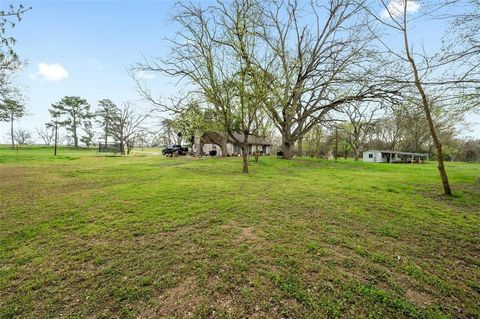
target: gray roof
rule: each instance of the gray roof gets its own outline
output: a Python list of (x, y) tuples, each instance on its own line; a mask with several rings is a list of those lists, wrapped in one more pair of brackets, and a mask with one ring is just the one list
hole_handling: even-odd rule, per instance
[[(224, 139), (227, 135), (227, 143), (236, 144), (236, 142), (230, 135), (225, 132), (211, 131), (213, 132), (206, 132), (202, 134), (201, 139), (202, 143), (211, 143), (216, 144), (221, 143)], [(272, 146), (270, 145), (274, 145), (269, 141), (264, 138), (252, 135), (248, 135), (248, 144), (256, 144), (260, 146), (265, 145)], [(240, 133), (233, 133), (234, 137), (242, 143), (243, 142), (244, 134)]]
[[(267, 145), (272, 145), (272, 143), (261, 137), (256, 136), (252, 135), (249, 135), (248, 138), (248, 144)], [(244, 134), (242, 133), (233, 133), (236, 139), (242, 142), (244, 138)], [(229, 135), (228, 134), (227, 141), (230, 143), (234, 144), (236, 143), (234, 139)]]
[(377, 152), (393, 154), (404, 155), (422, 156), (427, 156), (430, 154), (424, 153), (406, 152), (390, 150), (369, 150), (365, 152)]

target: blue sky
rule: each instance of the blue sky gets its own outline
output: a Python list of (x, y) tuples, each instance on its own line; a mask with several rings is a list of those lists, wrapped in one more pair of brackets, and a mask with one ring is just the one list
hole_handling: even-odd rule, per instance
[[(15, 48), (21, 57), (27, 60), (28, 64), (19, 76), (18, 81), (25, 89), (25, 94), (28, 98), (27, 107), (30, 114), (16, 125), (33, 131), (49, 120), (48, 107), (66, 95), (77, 95), (87, 99), (94, 110), (99, 99), (109, 98), (118, 103), (129, 100), (134, 102), (139, 100), (134, 84), (127, 71), (129, 66), (141, 60), (143, 56), (165, 56), (168, 52), (167, 44), (163, 39), (174, 35), (175, 30), (167, 17), (174, 11), (174, 1), (21, 1), (26, 6), (32, 6), (33, 10), (26, 13), (22, 22), (8, 32), (18, 40)], [(438, 24), (423, 28), (414, 29), (418, 42), (422, 39), (427, 48), (438, 45), (443, 26)], [(168, 97), (176, 94), (175, 80), (157, 75), (149, 81), (157, 93)], [(474, 131), (465, 135), (480, 137), (480, 118), (476, 116), (469, 116)], [(3, 122), (0, 126), (0, 142), (6, 142), (7, 138), (8, 124)], [(0, 0), (0, 5), (3, 9), (10, 3), (19, 4), (15, 1)]]
[[(18, 77), (18, 83), (24, 87), (29, 115), (18, 123), (16, 127), (22, 127), (33, 131), (36, 126), (41, 126), (49, 120), (48, 107), (66, 95), (77, 95), (87, 99), (94, 110), (99, 99), (109, 98), (118, 103), (129, 100), (138, 101), (139, 97), (135, 90), (134, 84), (128, 73), (129, 66), (142, 59), (142, 53), (146, 56), (163, 56), (167, 50), (163, 39), (172, 35), (173, 30), (169, 25), (168, 12), (172, 12), (173, 2), (163, 1), (104, 1), (100, 2), (92, 1), (22, 1), (25, 7), (31, 5), (33, 9), (25, 14), (23, 20), (13, 29), (8, 32), (17, 39), (15, 49), (20, 56), (27, 60), (28, 65)], [(174, 90), (173, 80), (157, 76), (151, 80), (152, 84), (160, 94), (167, 95)], [(0, 129), (1, 141), (5, 143), (8, 123), (2, 123)], [(60, 67), (68, 73), (68, 77), (62, 77), (64, 71), (59, 72)], [(7, 4), (4, 0), (0, 0), (3, 9)], [(39, 74), (42, 65), (44, 74)]]

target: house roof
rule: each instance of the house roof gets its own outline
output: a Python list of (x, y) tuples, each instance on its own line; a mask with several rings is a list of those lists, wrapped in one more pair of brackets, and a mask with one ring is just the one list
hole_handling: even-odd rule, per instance
[[(248, 144), (267, 145), (272, 145), (272, 143), (261, 137), (256, 136), (252, 135), (249, 135), (248, 138)], [(244, 138), (244, 134), (242, 133), (233, 133), (236, 139), (242, 142)], [(230, 143), (235, 144), (236, 142), (229, 134), (227, 138), (228, 143)]]
[[(202, 143), (209, 143), (218, 144), (222, 142), (227, 135), (227, 143), (236, 144), (235, 139), (225, 132), (211, 132), (206, 132), (202, 134), (201, 139)], [(248, 144), (266, 145), (270, 146), (274, 144), (264, 138), (252, 135), (248, 135)], [(241, 142), (242, 142), (245, 134), (239, 133), (233, 133), (234, 137)]]
[(386, 150), (369, 150), (365, 152), (377, 152), (393, 154), (404, 155), (422, 156), (428, 156), (428, 154), (426, 153), (405, 152), (400, 151)]

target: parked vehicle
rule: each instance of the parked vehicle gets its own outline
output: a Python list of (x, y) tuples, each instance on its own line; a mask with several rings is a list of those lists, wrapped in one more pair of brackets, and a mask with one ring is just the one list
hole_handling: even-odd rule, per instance
[(188, 147), (183, 147), (180, 145), (169, 145), (162, 149), (162, 154), (166, 156), (173, 156), (174, 154), (179, 155), (187, 155), (188, 153)]

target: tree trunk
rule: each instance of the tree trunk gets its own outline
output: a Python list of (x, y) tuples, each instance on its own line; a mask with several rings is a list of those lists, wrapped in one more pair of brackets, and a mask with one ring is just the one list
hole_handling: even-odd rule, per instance
[(297, 156), (302, 157), (303, 155), (303, 137), (300, 137), (297, 141)]
[(226, 157), (228, 154), (227, 144), (228, 132), (225, 132), (222, 137), (223, 137), (221, 141), (220, 145), (222, 156), (222, 157)]
[(415, 85), (421, 96), (422, 106), (426, 116), (430, 132), (435, 145), (437, 150), (438, 162), (438, 169), (441, 177), (444, 193), (446, 195), (451, 197), (452, 193), (449, 183), (448, 177), (444, 166), (442, 145), (437, 135), (431, 114), (429, 106), (429, 102), (426, 93), (423, 88), (415, 61), (412, 56), (410, 52), (407, 32), (406, 15), (406, 3), (405, 1), (404, 10), (404, 25), (405, 27), (403, 31), (405, 51), (409, 62), (412, 68), (414, 76)]
[(105, 146), (106, 148), (108, 137), (108, 122), (106, 122), (105, 127)]
[(58, 155), (57, 154), (57, 150), (58, 136), (58, 125), (59, 124), (55, 123), (55, 135), (54, 150), (54, 156)]
[(258, 144), (255, 143), (254, 148), (255, 148), (255, 152), (254, 154), (255, 158), (255, 162), (258, 162), (259, 157)]
[(443, 151), (441, 142), (439, 140), (434, 127), (433, 122), (428, 106), (425, 110), (431, 134), (435, 144), (437, 150), (438, 162), (438, 169), (440, 174), (445, 195), (451, 196), (452, 192), (449, 183), (448, 177), (445, 169), (443, 157)]
[(359, 161), (359, 157), (360, 155), (359, 156), (359, 152), (360, 154), (359, 149), (356, 149), (354, 152), (354, 159), (355, 161)]
[(120, 151), (121, 155), (125, 155), (125, 150), (124, 143), (123, 139), (121, 139), (120, 144)]
[(75, 125), (73, 128), (74, 147), (77, 148), (78, 146), (78, 139)]
[(243, 169), (243, 173), (247, 174), (249, 173), (248, 162), (248, 140), (246, 139), (244, 139), (242, 146), (242, 153)]
[(291, 136), (290, 127), (286, 126), (284, 126), (281, 131), (282, 137), (282, 150), (283, 154), (282, 158), (288, 160), (292, 159), (293, 154), (293, 150), (292, 150), (294, 142), (293, 140), (292, 142)]
[(292, 144), (288, 141), (283, 141), (282, 149), (283, 155), (283, 159), (285, 159), (290, 160), (292, 157)]
[(195, 150), (194, 155), (198, 157), (201, 157), (202, 155), (202, 148), (201, 139), (202, 133), (198, 130), (196, 130), (194, 134), (193, 139), (192, 147), (195, 146)]
[(334, 159), (337, 160), (338, 156), (338, 128), (339, 127), (335, 126), (335, 146)]
[(10, 131), (11, 137), (12, 149), (15, 149), (14, 136), (14, 129), (13, 127), (14, 123), (14, 119), (13, 112), (11, 114), (11, 126)]

